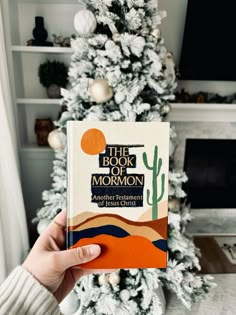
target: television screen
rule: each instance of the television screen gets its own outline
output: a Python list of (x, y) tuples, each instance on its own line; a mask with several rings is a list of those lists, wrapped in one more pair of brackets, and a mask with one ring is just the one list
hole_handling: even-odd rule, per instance
[(236, 26), (236, 20), (235, 16), (236, 12), (236, 0), (230, 0), (225, 1), (215, 0), (188, 0), (184, 34), (179, 68), (180, 74), (180, 78), (184, 80), (211, 80), (236, 81), (236, 40), (235, 36)]
[(187, 139), (186, 142), (184, 168), (189, 180), (183, 186), (183, 188), (188, 195), (187, 198), (190, 203), (192, 208), (236, 208), (236, 140), (196, 139)]

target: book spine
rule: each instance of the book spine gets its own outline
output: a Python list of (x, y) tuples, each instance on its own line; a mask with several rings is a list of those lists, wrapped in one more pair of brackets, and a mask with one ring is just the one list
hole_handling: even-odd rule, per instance
[(69, 233), (68, 232), (68, 227), (70, 215), (71, 207), (71, 199), (72, 193), (71, 188), (72, 190), (71, 179), (73, 177), (71, 177), (73, 170), (73, 165), (71, 157), (72, 152), (72, 138), (73, 134), (72, 129), (72, 125), (69, 121), (67, 124), (67, 221), (66, 240), (66, 246), (67, 250), (70, 246), (71, 242), (70, 238), (69, 240), (71, 234)]

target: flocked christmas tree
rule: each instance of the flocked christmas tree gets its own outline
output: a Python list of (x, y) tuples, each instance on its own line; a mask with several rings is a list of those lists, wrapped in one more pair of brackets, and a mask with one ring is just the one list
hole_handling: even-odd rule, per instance
[[(52, 177), (53, 181), (51, 190), (43, 192), (44, 207), (37, 211), (38, 231), (41, 231), (54, 216), (66, 206), (66, 121), (71, 120), (131, 121), (161, 121), (169, 112), (171, 108), (169, 102), (175, 98), (173, 93), (176, 86), (175, 70), (172, 56), (166, 49), (158, 28), (166, 13), (158, 10), (158, 0), (86, 0), (83, 4), (83, 11), (79, 11), (75, 17), (75, 27), (78, 33), (71, 41), (73, 52), (69, 73), (71, 88), (63, 91), (62, 105), (67, 107), (60, 119), (55, 123), (58, 128), (49, 135), (49, 142), (55, 150), (55, 157)], [(173, 158), (176, 134), (172, 128), (170, 143), (169, 202), (168, 249), (168, 267), (162, 270), (158, 269), (138, 269), (120, 270), (110, 274), (92, 275), (80, 280), (67, 300), (67, 314), (88, 315), (114, 314), (118, 315), (163, 314), (164, 308), (160, 293), (161, 285), (174, 292), (188, 309), (197, 298), (205, 296), (212, 284), (210, 277), (195, 275), (200, 268), (198, 257), (199, 253), (191, 239), (185, 235), (185, 228), (191, 217), (189, 209), (184, 203), (185, 193), (180, 186), (188, 179), (183, 172), (175, 170)]]

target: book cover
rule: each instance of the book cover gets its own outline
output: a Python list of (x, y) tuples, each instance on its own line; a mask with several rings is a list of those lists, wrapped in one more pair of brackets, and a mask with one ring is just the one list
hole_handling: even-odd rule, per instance
[(169, 157), (169, 123), (163, 122), (109, 122), (71, 121), (67, 123), (68, 145), (68, 161), (67, 244), (68, 249), (89, 244), (99, 244), (102, 249), (101, 255), (93, 261), (83, 264), (84, 268), (108, 269), (119, 268), (166, 268), (167, 261), (168, 187)]

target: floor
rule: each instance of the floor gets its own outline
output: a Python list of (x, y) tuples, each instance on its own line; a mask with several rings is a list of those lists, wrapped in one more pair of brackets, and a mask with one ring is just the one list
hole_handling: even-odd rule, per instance
[(236, 315), (236, 279), (236, 274), (215, 274), (214, 277), (214, 282), (217, 284), (216, 288), (211, 289), (209, 293), (205, 298), (194, 304), (191, 310), (187, 310), (181, 302), (177, 298), (175, 294), (171, 294), (167, 296), (166, 315)]

